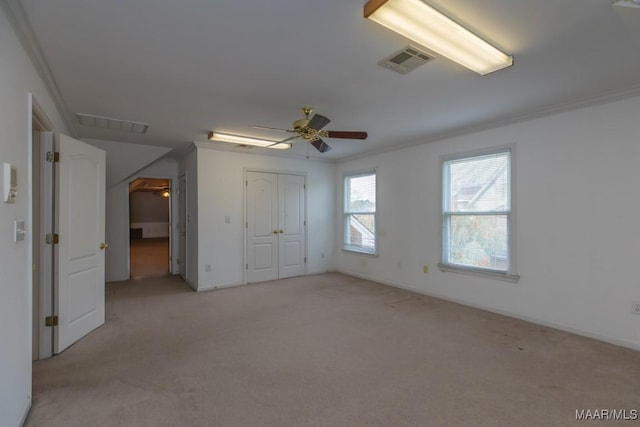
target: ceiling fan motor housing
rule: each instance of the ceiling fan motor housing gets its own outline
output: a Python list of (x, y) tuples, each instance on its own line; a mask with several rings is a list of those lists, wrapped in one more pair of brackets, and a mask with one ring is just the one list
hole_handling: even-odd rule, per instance
[(306, 119), (300, 119), (293, 122), (293, 129), (297, 132), (302, 132), (307, 126), (309, 122), (309, 119), (305, 118)]

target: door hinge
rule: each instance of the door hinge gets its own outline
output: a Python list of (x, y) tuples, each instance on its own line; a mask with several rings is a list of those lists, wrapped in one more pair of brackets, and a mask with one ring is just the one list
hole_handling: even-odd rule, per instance
[(305, 264), (307, 262), (307, 258), (305, 256), (304, 261)]
[(245, 181), (245, 184), (248, 188), (248, 181), (249, 180)]
[(306, 220), (303, 222), (305, 227), (307, 224)]
[(303, 189), (306, 190), (306, 184), (303, 184)]
[(47, 244), (58, 244), (59, 242), (59, 234), (55, 233), (51, 233), (46, 235), (45, 242)]
[(248, 221), (246, 221), (246, 228), (248, 228)]
[(246, 264), (246, 270), (248, 270), (248, 264)]
[(49, 162), (56, 163), (60, 161), (60, 153), (58, 152), (47, 152), (46, 155), (46, 161)]
[(48, 327), (58, 326), (58, 316), (47, 316), (45, 319), (45, 326)]

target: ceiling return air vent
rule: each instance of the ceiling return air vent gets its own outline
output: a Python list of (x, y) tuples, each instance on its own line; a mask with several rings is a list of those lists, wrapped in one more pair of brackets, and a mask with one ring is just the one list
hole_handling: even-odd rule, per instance
[(405, 74), (434, 59), (432, 56), (412, 46), (407, 46), (407, 47), (380, 61), (379, 65), (402, 74)]
[(124, 120), (86, 114), (76, 113), (79, 123), (83, 126), (92, 127), (143, 134), (146, 133), (150, 125), (145, 123)]

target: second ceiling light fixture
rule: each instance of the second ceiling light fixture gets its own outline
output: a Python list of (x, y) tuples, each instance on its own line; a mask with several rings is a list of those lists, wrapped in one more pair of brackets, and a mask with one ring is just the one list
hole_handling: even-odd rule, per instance
[(513, 57), (504, 53), (441, 13), (425, 3), (421, 0), (369, 0), (364, 7), (364, 17), (372, 20), (412, 40), (417, 43), (470, 69), (481, 75), (485, 75), (513, 65)]

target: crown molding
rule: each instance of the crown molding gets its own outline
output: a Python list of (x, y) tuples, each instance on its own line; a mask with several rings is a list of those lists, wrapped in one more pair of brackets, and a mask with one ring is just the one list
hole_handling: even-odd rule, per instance
[(51, 70), (47, 62), (30, 23), (22, 6), (19, 0), (0, 0), (0, 4), (27, 54), (45, 85), (66, 126), (68, 131), (73, 137), (77, 138), (78, 134), (68, 108), (67, 107)]
[(338, 163), (343, 163), (389, 152), (435, 142), (451, 138), (506, 126), (518, 123), (530, 121), (549, 116), (602, 104), (606, 104), (633, 97), (640, 96), (640, 85), (634, 85), (622, 89), (618, 89), (590, 97), (575, 99), (569, 102), (556, 104), (548, 107), (522, 114), (516, 115), (502, 119), (425, 136), (425, 137), (391, 146), (382, 147), (378, 149), (375, 149), (338, 159)]

